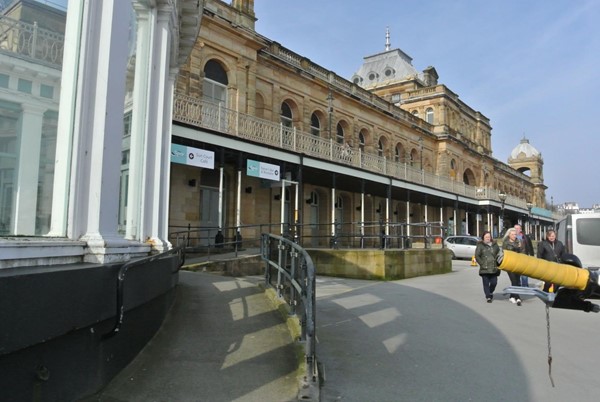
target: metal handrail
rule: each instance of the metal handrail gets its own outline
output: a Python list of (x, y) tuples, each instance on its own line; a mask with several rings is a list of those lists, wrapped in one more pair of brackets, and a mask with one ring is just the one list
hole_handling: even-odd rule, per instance
[(123, 264), (120, 268), (117, 277), (117, 285), (116, 314), (115, 323), (110, 331), (102, 335), (102, 341), (113, 337), (119, 332), (123, 322), (124, 316), (124, 284), (125, 276), (129, 269), (133, 267), (149, 263), (165, 257), (166, 255), (177, 254), (180, 261), (177, 270), (172, 273), (177, 273), (185, 261), (185, 249), (180, 246), (159, 254), (129, 261)]
[[(212, 250), (227, 249), (236, 253), (242, 249), (242, 245), (255, 244), (257, 248), (261, 233), (280, 231), (283, 225), (284, 231), (280, 234), (303, 247), (314, 248), (338, 248), (342, 247), (367, 248), (380, 248), (385, 249), (398, 248), (402, 249), (411, 248), (414, 241), (422, 241), (426, 249), (437, 240), (446, 238), (446, 228), (442, 222), (429, 222), (397, 223), (377, 221), (367, 221), (363, 222), (327, 222), (318, 224), (310, 223), (297, 224), (287, 223), (269, 223), (223, 227), (195, 227), (189, 226), (171, 227), (185, 229), (170, 232), (169, 237), (175, 244), (185, 245), (189, 254), (195, 249), (206, 251), (206, 257), (210, 257)], [(245, 235), (242, 241), (242, 231), (254, 230), (258, 234), (254, 237)], [(215, 235), (219, 231), (223, 236), (220, 242), (215, 242)], [(409, 235), (409, 227), (416, 232)], [(334, 225), (336, 229), (333, 234), (330, 230)], [(317, 240), (309, 246), (310, 240)], [(196, 246), (201, 243), (200, 247)]]
[[(288, 303), (292, 314), (296, 314), (298, 303), (303, 305), (303, 313), (300, 321), (301, 327), (301, 340), (305, 342), (306, 380), (308, 386), (318, 386), (319, 381), (316, 352), (316, 272), (314, 264), (307, 251), (293, 241), (281, 236), (264, 233), (261, 237), (261, 257), (268, 264), (265, 273), (265, 282), (267, 286), (273, 286), (277, 291), (277, 295)], [(277, 282), (273, 285), (270, 267), (277, 269)], [(288, 300), (282, 295), (287, 291)], [(276, 259), (274, 259), (274, 251), (276, 251)]]

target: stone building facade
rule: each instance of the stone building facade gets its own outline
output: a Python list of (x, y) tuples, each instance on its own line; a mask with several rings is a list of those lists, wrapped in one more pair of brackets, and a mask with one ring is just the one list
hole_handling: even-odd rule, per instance
[[(345, 246), (352, 247), (357, 237), (376, 237), (382, 231), (393, 237), (400, 230), (417, 237), (429, 234), (416, 224), (438, 222), (451, 233), (481, 234), (485, 229), (498, 233), (503, 225), (501, 216), (512, 223), (529, 220), (532, 202), (535, 206), (537, 226), (540, 232), (552, 220), (546, 213), (541, 159), (501, 162), (492, 156), (491, 123), (485, 115), (466, 104), (452, 91), (441, 83), (434, 66), (417, 73), (410, 57), (400, 49), (389, 49), (364, 59), (364, 63), (349, 81), (255, 31), (255, 16), (252, 1), (207, 1), (199, 36), (187, 64), (181, 68), (176, 82), (173, 143), (214, 152), (216, 164), (214, 170), (173, 164), (171, 177), (170, 228), (172, 232), (188, 227), (220, 229), (240, 230), (244, 237), (255, 237), (260, 224), (281, 225), (281, 230), (305, 238), (309, 244), (324, 245), (332, 237), (349, 238)], [(284, 186), (248, 175), (248, 160), (278, 166)], [(209, 243), (214, 234), (205, 230), (205, 241)]]

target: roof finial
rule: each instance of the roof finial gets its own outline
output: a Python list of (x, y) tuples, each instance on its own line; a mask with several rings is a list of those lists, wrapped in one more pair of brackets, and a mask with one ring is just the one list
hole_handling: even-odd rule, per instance
[(390, 32), (389, 27), (390, 26), (386, 27), (386, 40), (385, 51), (389, 51), (390, 49)]

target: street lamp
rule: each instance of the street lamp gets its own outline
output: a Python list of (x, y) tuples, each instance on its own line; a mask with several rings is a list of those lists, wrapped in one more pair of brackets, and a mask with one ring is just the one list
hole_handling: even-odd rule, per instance
[(504, 214), (505, 202), (507, 198), (507, 194), (502, 191), (498, 194), (498, 196), (501, 202), (501, 211), (500, 220), (499, 231), (499, 235), (501, 235), (503, 231), (504, 219)]
[(528, 217), (527, 221), (528, 227), (526, 230), (527, 234), (531, 232), (531, 212), (533, 205), (533, 203), (532, 202), (528, 202), (527, 201), (526, 206), (528, 210)]
[(552, 224), (552, 228), (554, 229), (555, 222), (554, 221), (554, 205), (553, 196), (551, 196), (551, 208)]

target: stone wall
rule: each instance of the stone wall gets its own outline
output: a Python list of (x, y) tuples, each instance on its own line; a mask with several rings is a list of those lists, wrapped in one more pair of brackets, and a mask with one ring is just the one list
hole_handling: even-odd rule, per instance
[(380, 250), (350, 249), (339, 250), (323, 249), (307, 249), (315, 265), (318, 275), (323, 275), (361, 279), (395, 280), (427, 275), (441, 274), (451, 272), (452, 264), (449, 250), (443, 249)]

